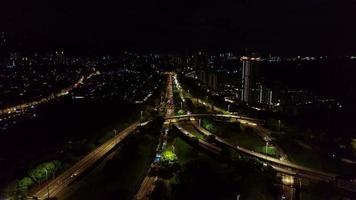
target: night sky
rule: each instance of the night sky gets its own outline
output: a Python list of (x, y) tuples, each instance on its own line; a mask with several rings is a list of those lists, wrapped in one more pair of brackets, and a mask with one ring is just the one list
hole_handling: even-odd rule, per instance
[(0, 28), (7, 32), (14, 46), (32, 49), (61, 48), (74, 51), (90, 50), (97, 51), (135, 50), (164, 51), (194, 51), (199, 50), (216, 51), (239, 51), (246, 48), (277, 54), (356, 54), (356, 10), (355, 1), (351, 0), (260, 0), (221, 0), (217, 1), (205, 0), (161, 0), (99, 1), (95, 3), (82, 0), (68, 0), (56, 1), (42, 0), (38, 1), (20, 0), (5, 0), (0, 7)]

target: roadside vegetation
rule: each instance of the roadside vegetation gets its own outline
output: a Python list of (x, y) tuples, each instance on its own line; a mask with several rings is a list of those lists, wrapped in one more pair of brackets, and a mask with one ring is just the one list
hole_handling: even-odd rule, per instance
[(260, 166), (254, 166), (256, 163), (252, 161), (238, 159), (235, 163), (207, 154), (201, 152), (193, 145), (186, 143), (186, 141), (179, 137), (172, 131), (174, 136), (173, 141), (176, 156), (180, 167), (171, 178), (158, 182), (155, 190), (152, 195), (152, 199), (235, 199), (239, 195), (244, 199), (253, 199), (270, 200), (274, 199), (277, 191), (273, 184), (276, 180), (274, 172)]
[(162, 119), (158, 119), (144, 127), (140, 128), (134, 135), (131, 135), (123, 141), (115, 151), (110, 155), (108, 159), (99, 165), (88, 174), (76, 183), (73, 184), (62, 193), (66, 194), (61, 199), (68, 200), (104, 199), (118, 199), (125, 200), (132, 199), (146, 174), (155, 155), (155, 149), (157, 145), (160, 132), (160, 128), (162, 124)]
[(266, 150), (266, 144), (264, 140), (259, 136), (255, 133), (253, 129), (237, 122), (227, 122), (219, 121), (208, 118), (202, 118), (201, 121), (202, 127), (219, 137), (234, 145), (238, 145), (247, 149), (262, 153), (266, 153), (271, 156), (277, 157), (278, 153), (276, 147), (269, 145)]
[[(60, 102), (53, 102), (38, 108), (40, 113), (45, 116), (34, 119), (30, 122), (26, 122), (18, 127), (14, 132), (26, 133), (27, 137), (20, 137), (19, 141), (30, 136), (29, 140), (37, 147), (35, 152), (28, 152), (27, 157), (22, 160), (21, 169), (5, 169), (6, 165), (1, 165), (0, 169), (8, 171), (14, 171), (14, 175), (10, 173), (0, 179), (0, 197), (4, 197), (12, 199), (23, 199), (32, 188), (44, 183), (46, 179), (46, 170), (47, 168), (48, 179), (51, 179), (70, 167), (88, 153), (111, 138), (134, 122), (140, 120), (140, 113), (142, 110), (142, 120), (146, 121), (159, 115), (155, 108), (159, 103), (160, 92), (158, 89), (150, 99), (143, 104), (139, 105), (134, 105), (127, 102), (123, 102), (111, 100), (85, 100), (78, 102), (67, 99)], [(20, 144), (19, 148), (24, 149), (26, 146)], [(26, 149), (33, 149), (32, 147)]]

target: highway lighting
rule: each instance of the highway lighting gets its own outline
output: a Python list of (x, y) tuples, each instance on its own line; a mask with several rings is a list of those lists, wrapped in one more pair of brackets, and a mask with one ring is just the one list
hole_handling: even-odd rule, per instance
[(141, 109), (140, 114), (140, 122), (142, 122), (143, 116), (143, 111)]
[(256, 125), (258, 124), (249, 122), (246, 124), (253, 126), (258, 126)]
[(282, 177), (282, 183), (286, 185), (293, 185), (294, 184), (294, 180), (292, 176), (284, 175)]

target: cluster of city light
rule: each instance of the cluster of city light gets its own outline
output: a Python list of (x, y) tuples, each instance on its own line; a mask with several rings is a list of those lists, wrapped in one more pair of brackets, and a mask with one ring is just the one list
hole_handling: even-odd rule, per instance
[(148, 100), (148, 98), (152, 96), (152, 92), (151, 92), (145, 96), (143, 100), (139, 101), (138, 100), (134, 102), (137, 104), (139, 104), (143, 103)]
[(260, 61), (261, 61), (261, 58), (259, 57), (253, 57), (243, 56), (239, 59), (242, 61), (245, 60)]
[(13, 114), (18, 112), (22, 112), (30, 108), (34, 108), (34, 106), (53, 100), (60, 97), (68, 95), (70, 91), (78, 86), (78, 85), (83, 84), (84, 80), (84, 79), (88, 79), (94, 75), (97, 75), (97, 72), (91, 74), (86, 77), (82, 77), (74, 84), (70, 87), (65, 89), (63, 89), (59, 92), (58, 93), (54, 93), (45, 98), (44, 98), (34, 101), (26, 103), (11, 107), (0, 110), (0, 115), (9, 114)]

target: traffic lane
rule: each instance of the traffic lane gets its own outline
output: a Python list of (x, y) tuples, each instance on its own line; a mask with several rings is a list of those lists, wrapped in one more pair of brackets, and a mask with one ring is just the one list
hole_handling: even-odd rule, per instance
[[(47, 197), (48, 190), (47, 188), (49, 185), (50, 191), (50, 195), (55, 194), (60, 190), (71, 182), (86, 169), (98, 160), (109, 151), (118, 143), (120, 142), (139, 125), (139, 122), (135, 122), (135, 123), (119, 133), (117, 136), (111, 139), (90, 153), (78, 162), (71, 168), (64, 172), (46, 185), (45, 185), (38, 191), (34, 193), (36, 194), (31, 196)], [(77, 175), (72, 176), (76, 173)]]

